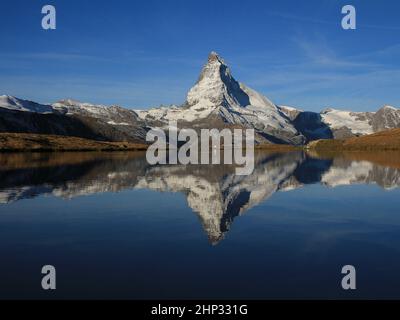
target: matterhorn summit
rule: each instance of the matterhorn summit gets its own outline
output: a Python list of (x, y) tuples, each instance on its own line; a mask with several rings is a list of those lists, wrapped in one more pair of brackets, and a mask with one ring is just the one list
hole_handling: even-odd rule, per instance
[(240, 84), (233, 78), (229, 69), (222, 58), (215, 52), (211, 52), (208, 58), (208, 62), (203, 68), (198, 81), (190, 90), (187, 96), (187, 104), (195, 110), (206, 107), (215, 108), (219, 106), (223, 106), (227, 108), (238, 107), (245, 107), (250, 104), (248, 96), (240, 87)]
[(166, 122), (173, 120), (186, 124), (190, 123), (197, 128), (214, 126), (233, 125), (245, 128), (254, 128), (256, 132), (256, 139), (260, 142), (300, 144), (304, 142), (304, 138), (295, 128), (286, 114), (277, 106), (261, 94), (238, 82), (234, 78), (229, 68), (221, 57), (215, 52), (211, 52), (208, 57), (208, 61), (203, 67), (198, 80), (194, 86), (189, 90), (185, 104), (179, 107), (159, 108), (138, 112), (139, 116), (147, 121)]

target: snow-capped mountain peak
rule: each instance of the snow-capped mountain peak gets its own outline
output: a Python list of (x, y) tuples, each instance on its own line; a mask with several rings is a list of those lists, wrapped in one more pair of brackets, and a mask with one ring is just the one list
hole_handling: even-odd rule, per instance
[(381, 109), (395, 110), (397, 111), (400, 110), (395, 107), (390, 105), (384, 105)]
[(9, 110), (29, 112), (44, 113), (53, 113), (54, 111), (51, 105), (45, 105), (34, 102), (27, 100), (20, 99), (13, 96), (5, 95), (1, 95), (0, 98), (0, 108), (9, 109)]
[(227, 124), (238, 125), (248, 128), (255, 128), (260, 141), (300, 144), (304, 141), (304, 137), (295, 129), (287, 115), (272, 102), (260, 93), (235, 80), (230, 69), (219, 55), (215, 52), (211, 52), (206, 63), (203, 67), (196, 83), (188, 92), (186, 103), (181, 107), (176, 107), (168, 109), (152, 109), (146, 112), (140, 111), (139, 116), (145, 120), (165, 123), (170, 120), (196, 123), (196, 127), (207, 126), (215, 121)]
[(203, 107), (223, 105), (226, 107), (236, 106), (237, 107), (241, 106), (244, 107), (250, 104), (247, 95), (241, 90), (240, 85), (233, 77), (229, 68), (221, 57), (216, 52), (211, 52), (209, 55), (207, 64), (203, 68), (196, 84), (190, 90), (187, 96), (187, 101), (188, 105), (198, 107), (196, 106)]
[(196, 84), (189, 90), (187, 97), (187, 104), (195, 110), (209, 106), (216, 107), (221, 106), (232, 109), (251, 105), (259, 107), (276, 108), (274, 104), (265, 97), (253, 90), (235, 80), (230, 69), (219, 55), (214, 51), (209, 54), (207, 63), (203, 68)]

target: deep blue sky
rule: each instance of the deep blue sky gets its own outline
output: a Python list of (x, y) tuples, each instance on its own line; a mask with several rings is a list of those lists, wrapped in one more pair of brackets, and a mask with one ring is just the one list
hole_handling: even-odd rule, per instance
[[(319, 110), (327, 106), (356, 110), (374, 110), (384, 104), (400, 105), (400, 2), (395, 0), (343, 1), (326, 0), (292, 1), (287, 0), (271, 1), (189, 1), (154, 1), (50, 0), (46, 1), (26, 0), (0, 0), (0, 94), (8, 94), (45, 103), (68, 97), (88, 102), (145, 108), (158, 105), (184, 102), (187, 90), (194, 84), (209, 52), (214, 49), (228, 62), (236, 79), (263, 93), (276, 103), (295, 106), (310, 110)], [(46, 4), (54, 4), (57, 10), (57, 31), (46, 31), (41, 28), (41, 7)], [(344, 31), (341, 27), (341, 6), (352, 3), (357, 9), (357, 30)]]

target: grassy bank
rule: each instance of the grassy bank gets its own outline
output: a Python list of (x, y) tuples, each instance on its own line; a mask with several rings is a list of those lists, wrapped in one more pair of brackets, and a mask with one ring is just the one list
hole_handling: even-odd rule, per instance
[(338, 151), (342, 150), (347, 151), (373, 151), (396, 150), (400, 150), (400, 129), (393, 129), (391, 130), (383, 131), (376, 133), (368, 135), (357, 137), (342, 140), (336, 139), (326, 139), (314, 141), (310, 142), (305, 148), (313, 150), (334, 151)]
[(59, 152), (68, 151), (129, 151), (146, 150), (148, 146), (144, 144), (125, 142), (108, 142), (91, 140), (77, 137), (52, 135), (21, 133), (0, 133), (0, 152), (42, 152), (55, 151)]

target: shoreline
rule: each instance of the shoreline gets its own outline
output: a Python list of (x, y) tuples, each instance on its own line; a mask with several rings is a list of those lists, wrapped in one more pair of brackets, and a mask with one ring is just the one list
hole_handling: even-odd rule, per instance
[[(0, 133), (0, 153), (25, 152), (23, 153), (36, 152), (117, 152), (140, 151), (146, 151), (150, 144), (123, 141), (119, 142), (93, 140), (79, 137), (42, 134), (20, 133)], [(391, 129), (393, 130), (382, 131), (374, 134), (344, 139), (324, 139), (312, 141), (305, 145), (265, 144), (254, 145), (254, 150), (284, 152), (296, 151), (334, 153), (349, 152), (361, 152), (400, 151), (400, 129)], [(222, 144), (219, 150), (225, 150)]]

